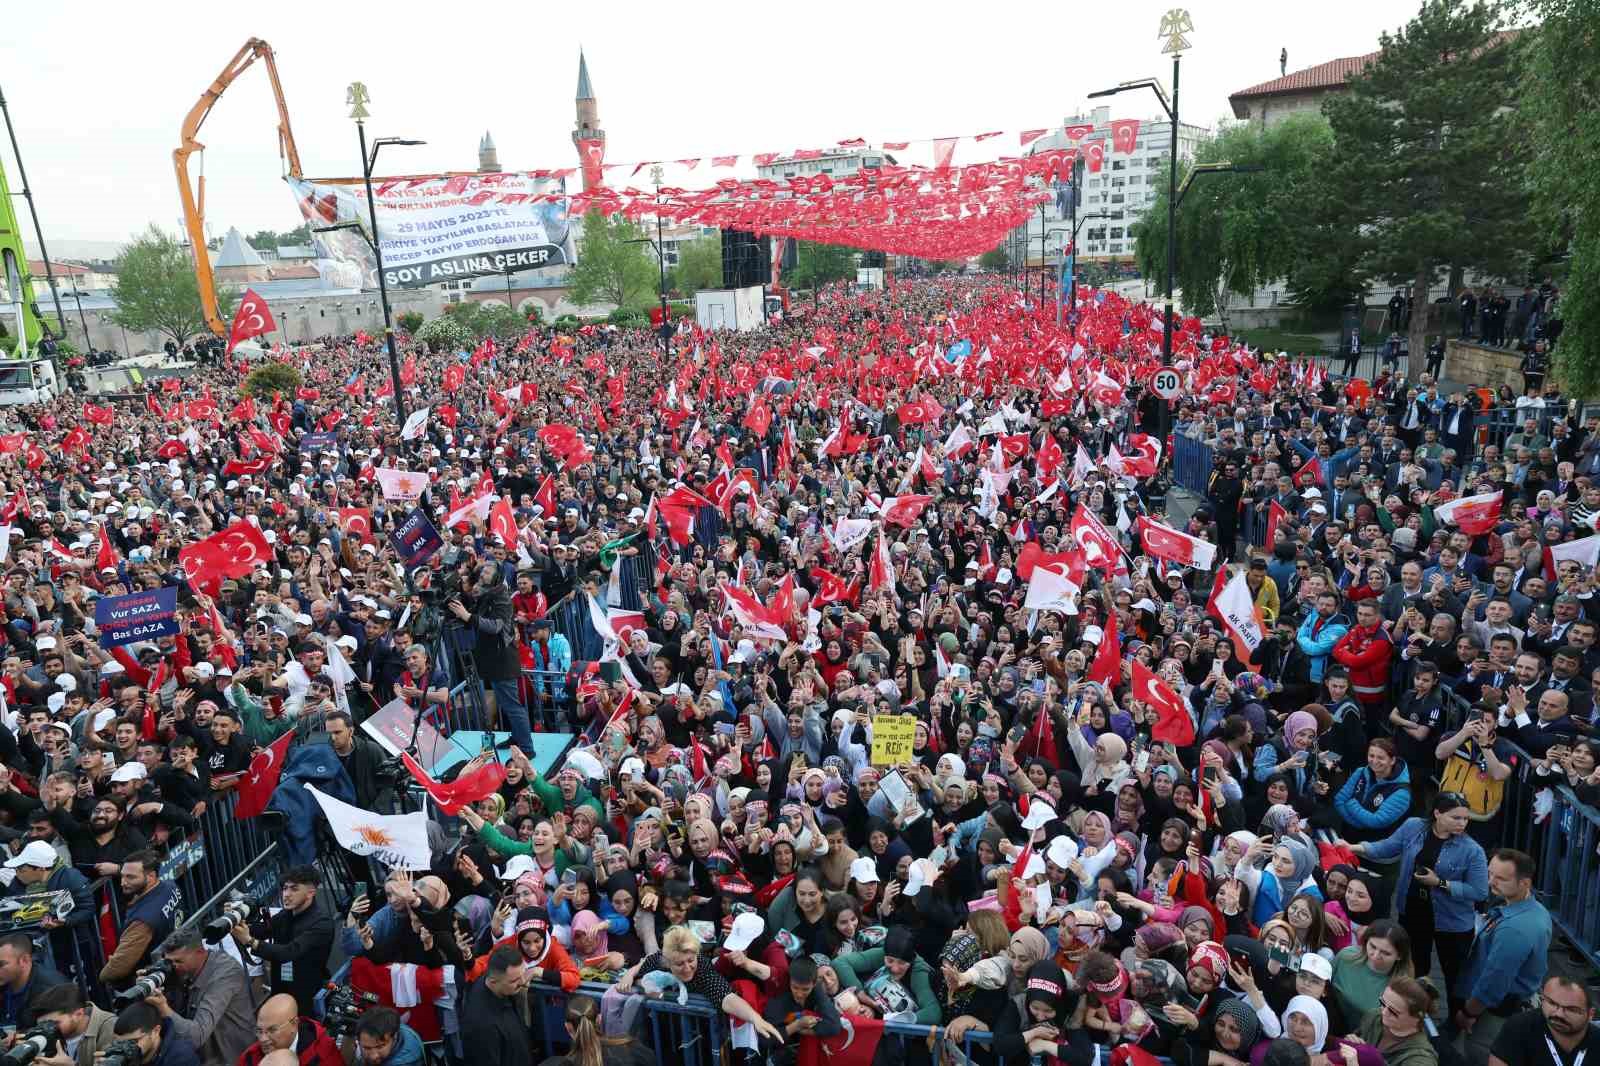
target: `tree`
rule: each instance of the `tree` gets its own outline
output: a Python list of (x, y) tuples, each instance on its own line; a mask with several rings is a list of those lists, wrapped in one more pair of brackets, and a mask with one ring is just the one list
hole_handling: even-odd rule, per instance
[(426, 345), (432, 353), (436, 353), (447, 348), (453, 350), (463, 350), (473, 346), (474, 334), (456, 318), (447, 314), (426, 322), (414, 336), (416, 340)]
[(311, 231), (309, 222), (305, 222), (298, 227), (289, 231), (281, 232), (270, 230), (261, 230), (246, 239), (247, 244), (256, 249), (274, 251), (279, 247), (311, 245), (312, 239)]
[[(1260, 173), (1222, 173), (1197, 176), (1181, 201), (1176, 220), (1179, 255), (1174, 283), (1182, 291), (1184, 312), (1203, 317), (1220, 314), (1226, 327), (1227, 294), (1247, 295), (1271, 281), (1290, 275), (1300, 260), (1307, 233), (1305, 201), (1334, 145), (1327, 121), (1316, 113), (1301, 113), (1269, 128), (1254, 123), (1231, 126), (1197, 147), (1195, 163), (1227, 163), (1264, 167)], [(1158, 179), (1158, 198), (1134, 227), (1136, 257), (1143, 275), (1164, 284), (1167, 267), (1168, 180), (1165, 171)], [(1190, 171), (1185, 166), (1180, 172), (1180, 187)]]
[(796, 248), (796, 264), (789, 274), (790, 287), (805, 289), (813, 289), (834, 281), (856, 279), (857, 252), (848, 246), (799, 241)]
[(979, 264), (982, 269), (990, 271), (1003, 271), (1009, 266), (1009, 258), (1002, 246), (998, 246), (985, 252), (980, 256)]
[(710, 236), (697, 239), (680, 247), (678, 265), (670, 274), (671, 287), (676, 291), (691, 295), (699, 290), (720, 288), (722, 283), (722, 253), (720, 236)]
[(409, 334), (415, 334), (424, 322), (424, 317), (421, 313), (414, 310), (408, 310), (397, 315), (396, 320), (401, 330)]
[(292, 395), (302, 382), (302, 375), (297, 368), (287, 363), (274, 360), (263, 363), (252, 369), (246, 378), (243, 386), (246, 393), (259, 398), (270, 398), (276, 393)]
[(1463, 269), (1504, 277), (1524, 262), (1529, 240), (1525, 178), (1529, 139), (1515, 104), (1520, 87), (1522, 40), (1505, 32), (1505, 9), (1500, 0), (1426, 0), (1419, 14), (1394, 35), (1383, 34), (1378, 59), (1348, 81), (1348, 91), (1329, 96), (1322, 107), (1334, 132), (1335, 150), (1326, 167), (1326, 194), (1345, 207), (1346, 239), (1363, 273), (1395, 285), (1410, 284), (1419, 306), (1410, 323), (1411, 352), (1423, 352), (1427, 341), (1426, 293), (1440, 274)]
[(579, 304), (602, 302), (622, 307), (642, 307), (651, 302), (657, 286), (658, 272), (646, 245), (632, 242), (642, 240), (643, 236), (638, 226), (621, 216), (606, 217), (596, 211), (585, 217), (577, 264), (569, 272), (570, 299)]
[(1594, 108), (1595, 93), (1600, 89), (1600, 57), (1595, 50), (1594, 26), (1600, 25), (1600, 0), (1530, 0), (1530, 12), (1540, 23), (1529, 46), (1529, 59), (1521, 89), (1521, 103), (1531, 122), (1527, 138), (1534, 150), (1528, 173), (1535, 212), (1530, 228), (1563, 239), (1569, 258), (1555, 317), (1563, 324), (1554, 351), (1556, 373), (1567, 394), (1586, 399), (1600, 396), (1600, 181), (1600, 115)]
[[(174, 237), (152, 224), (147, 231), (127, 246), (118, 261), (117, 280), (111, 291), (118, 308), (111, 319), (119, 325), (137, 331), (157, 331), (173, 339), (180, 347), (206, 329), (194, 268), (188, 252)], [(234, 297), (233, 291), (218, 286), (219, 308), (225, 320), (229, 316)]]

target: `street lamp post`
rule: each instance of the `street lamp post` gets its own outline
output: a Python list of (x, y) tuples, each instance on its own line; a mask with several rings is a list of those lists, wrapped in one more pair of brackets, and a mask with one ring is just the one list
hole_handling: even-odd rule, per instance
[(372, 230), (370, 242), (374, 255), (384, 321), (384, 330), (392, 381), (393, 399), (398, 424), (403, 428), (406, 418), (400, 370), (382, 257), (380, 236), (377, 222), (372, 177), (378, 152), (385, 145), (422, 145), (424, 141), (389, 137), (376, 139), (369, 150), (363, 120), (369, 116), (366, 106), (371, 98), (364, 83), (357, 81), (350, 84), (347, 90), (347, 103), (350, 107), (350, 117), (356, 121), (361, 152), (364, 184)]
[(1079, 231), (1084, 224), (1092, 220), (1098, 219), (1109, 220), (1114, 216), (1108, 212), (1095, 212), (1083, 215), (1080, 219), (1076, 212), (1076, 206), (1074, 203), (1071, 236), (1072, 270), (1070, 279), (1068, 308), (1075, 308), (1077, 283), (1076, 279), (1077, 247)]
[(651, 168), (651, 177), (655, 188), (656, 214), (655, 221), (657, 230), (655, 247), (657, 253), (659, 278), (658, 293), (662, 317), (660, 333), (663, 350), (668, 350), (671, 330), (668, 314), (668, 302), (666, 293), (664, 247), (662, 229), (662, 217), (660, 209), (661, 185), (663, 173), (661, 166), (657, 165)]
[[(1186, 9), (1174, 8), (1162, 16), (1157, 36), (1167, 38), (1161, 52), (1173, 55), (1172, 92), (1170, 102), (1156, 79), (1149, 78), (1126, 82), (1116, 87), (1088, 94), (1090, 98), (1104, 97), (1127, 91), (1148, 88), (1155, 93), (1170, 121), (1170, 150), (1167, 240), (1167, 260), (1163, 341), (1163, 365), (1172, 366), (1174, 264), (1176, 257), (1175, 216), (1176, 212), (1179, 121), (1179, 81), (1181, 53), (1191, 46), (1185, 34), (1193, 32), (1192, 19)], [(1159, 439), (1165, 440), (1170, 422), (1170, 405), (1164, 400), (1157, 405)]]
[[(84, 342), (86, 349), (92, 349), (86, 319), (81, 302), (81, 292), (75, 282), (71, 292), (75, 300), (80, 319), (80, 324), (84, 337)], [(83, 354), (88, 355), (87, 351)]]

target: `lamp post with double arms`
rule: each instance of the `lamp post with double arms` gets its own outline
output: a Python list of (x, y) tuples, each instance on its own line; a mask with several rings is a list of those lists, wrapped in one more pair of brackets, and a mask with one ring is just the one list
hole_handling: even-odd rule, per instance
[(365, 191), (372, 230), (369, 241), (374, 253), (384, 324), (384, 331), (392, 381), (393, 398), (398, 426), (403, 427), (407, 417), (404, 404), (400, 370), (390, 304), (387, 292), (372, 182), (372, 175), (379, 150), (386, 145), (421, 146), (425, 141), (390, 137), (377, 138), (369, 148), (364, 126), (370, 96), (364, 84), (358, 81), (350, 84), (347, 90), (347, 104), (351, 107), (350, 116), (357, 123)]

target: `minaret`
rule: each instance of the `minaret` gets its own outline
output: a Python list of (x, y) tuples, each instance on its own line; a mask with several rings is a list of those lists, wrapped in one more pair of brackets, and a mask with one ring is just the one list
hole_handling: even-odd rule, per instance
[(480, 142), (479, 149), (479, 165), (478, 169), (480, 173), (498, 173), (501, 169), (498, 162), (497, 150), (490, 133), (486, 130)]
[(602, 183), (601, 165), (604, 157), (605, 135), (599, 124), (597, 105), (583, 53), (581, 49), (575, 102), (576, 106), (576, 121), (572, 139), (578, 152), (584, 180), (584, 191), (590, 191)]

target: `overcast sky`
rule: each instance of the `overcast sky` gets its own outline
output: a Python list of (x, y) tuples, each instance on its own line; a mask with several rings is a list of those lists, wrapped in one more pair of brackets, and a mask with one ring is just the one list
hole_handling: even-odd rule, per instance
[[(81, 0), (31, 6), (0, 35), (0, 76), (47, 238), (120, 241), (152, 222), (177, 229), (180, 210), (171, 158), (186, 113), (245, 39), (259, 34), (273, 45), (306, 177), (358, 174), (357, 134), (345, 108), (345, 86), (362, 79), (371, 93), (369, 135), (423, 138), (426, 147), (385, 149), (378, 170), (391, 174), (474, 168), (480, 134), (492, 130), (504, 169), (572, 166), (573, 99), (579, 46), (586, 50), (612, 162), (824, 147), (841, 139), (902, 140), (1051, 126), (1088, 104), (1086, 93), (1140, 76), (1171, 77), (1156, 31), (1172, 0), (1044, 4), (1019, 0), (943, 5), (817, 0), (798, 6), (719, 2), (534, 5), (369, 4)], [(1191, 3), (1193, 49), (1184, 60), (1180, 101), (1183, 120), (1213, 127), (1227, 114), (1229, 93), (1278, 76), (1278, 52), (1286, 46), (1291, 70), (1374, 49), (1380, 31), (1394, 28), (1415, 10), (1410, 1), (1200, 0)], [(290, 229), (301, 221), (281, 176), (270, 87), (259, 63), (234, 83), (202, 128), (209, 231)], [(1012, 136), (958, 147), (958, 165), (1016, 151)], [(1154, 118), (1156, 100), (1148, 92), (1115, 100), (1113, 115)], [(21, 188), (8, 146), (0, 150), (14, 192)], [(683, 177), (682, 185), (704, 184), (706, 165)], [(922, 162), (927, 147), (914, 145), (903, 161)]]

